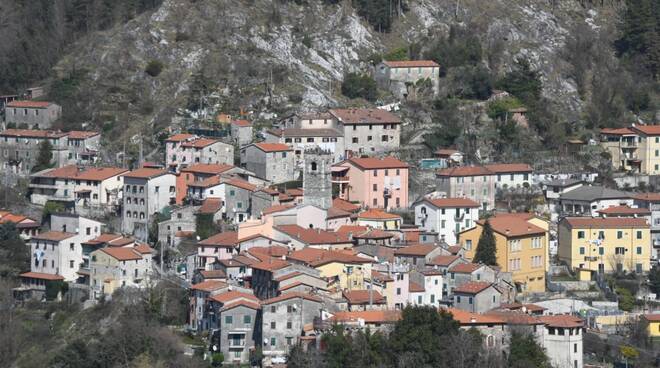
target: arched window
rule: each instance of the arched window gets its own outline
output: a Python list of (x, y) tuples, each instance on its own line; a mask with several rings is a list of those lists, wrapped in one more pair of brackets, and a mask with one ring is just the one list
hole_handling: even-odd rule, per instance
[(138, 214), (137, 211), (134, 211), (133, 213), (133, 217), (136, 218), (138, 218)]
[(311, 165), (311, 171), (317, 171), (317, 164), (316, 162), (312, 162)]
[(129, 211), (126, 212), (126, 217), (129, 218), (131, 218), (131, 212)]
[(140, 219), (144, 219), (145, 217), (145, 216), (144, 212), (140, 212)]

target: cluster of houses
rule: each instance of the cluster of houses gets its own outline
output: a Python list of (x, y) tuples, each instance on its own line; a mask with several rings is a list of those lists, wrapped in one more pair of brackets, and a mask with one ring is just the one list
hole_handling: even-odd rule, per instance
[[(463, 328), (475, 328), (483, 334), (485, 347), (496, 353), (506, 353), (513, 329), (527, 329), (548, 352), (556, 368), (582, 368), (583, 320), (571, 314), (556, 314), (538, 305), (516, 303), (522, 297), (545, 296), (552, 256), (587, 280), (608, 272), (648, 273), (660, 245), (660, 195), (628, 193), (569, 178), (537, 182), (532, 166), (522, 163), (464, 165), (462, 153), (449, 148), (437, 151), (441, 165), (434, 173), (437, 191), (414, 199), (409, 193), (411, 165), (398, 157), (402, 120), (383, 109), (333, 109), (323, 112), (288, 116), (262, 132), (259, 142), (249, 120), (229, 121), (230, 138), (220, 139), (185, 133), (173, 134), (165, 140), (163, 164), (143, 163), (132, 169), (99, 165), (99, 132), (56, 132), (36, 117), (52, 116), (47, 103), (39, 115), (26, 107), (34, 102), (9, 101), (5, 106), (6, 119), (31, 117), (27, 128), (8, 128), (0, 133), (3, 168), (25, 175), (32, 170), (41, 142), (47, 140), (53, 148), (53, 168), (30, 173), (29, 197), (32, 204), (61, 203), (64, 213), (51, 214), (43, 231), (36, 221), (0, 211), (0, 222), (13, 221), (30, 245), (31, 267), (14, 293), (20, 299), (41, 298), (52, 281), (66, 282), (88, 289), (89, 299), (111, 298), (114, 291), (123, 287), (146, 288), (157, 275), (150, 234), (156, 233), (158, 248), (176, 250), (183, 243), (194, 244), (194, 250), (181, 256), (178, 275), (190, 288), (188, 329), (209, 337), (210, 350), (223, 352), (226, 362), (248, 364), (260, 350), (267, 366), (283, 362), (292, 346), (320, 347), (320, 337), (336, 322), (354, 330), (367, 329), (388, 331), (401, 316), (400, 312), (406, 305), (423, 305), (449, 311)], [(410, 94), (408, 79), (437, 74), (438, 65), (432, 62), (387, 62), (377, 67), (380, 82), (402, 94)], [(497, 212), (497, 194), (506, 190), (525, 191), (534, 189), (546, 196), (545, 211), (517, 213)], [(495, 240), (497, 266), (473, 262), (484, 228), (491, 228)], [(224, 229), (204, 239), (195, 238), (203, 221)], [(95, 217), (115, 215), (121, 222), (110, 231)], [(633, 144), (653, 144), (650, 139), (636, 137)]]

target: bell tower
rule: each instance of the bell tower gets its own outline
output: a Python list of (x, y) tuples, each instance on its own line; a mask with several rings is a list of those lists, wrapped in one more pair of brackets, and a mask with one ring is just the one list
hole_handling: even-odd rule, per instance
[(331, 152), (317, 148), (305, 149), (304, 154), (303, 185), (303, 203), (317, 206), (323, 209), (329, 209), (332, 205), (332, 194), (331, 171), (333, 156)]

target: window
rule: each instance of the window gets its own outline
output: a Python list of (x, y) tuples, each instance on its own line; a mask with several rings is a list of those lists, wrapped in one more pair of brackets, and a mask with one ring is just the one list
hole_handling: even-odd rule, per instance
[(358, 139), (357, 137), (353, 137), (352, 139), (352, 143), (357, 144), (358, 142), (359, 144)]
[(276, 330), (276, 322), (274, 321), (273, 320), (270, 324), (270, 328), (274, 330), (275, 328)]
[(432, 294), (430, 300), (430, 301), (432, 304), (435, 303), (435, 295)]
[(74, 267), (74, 261), (72, 260), (70, 260), (69, 263), (71, 269), (75, 268)]
[(637, 247), (636, 250), (637, 255), (641, 255), (642, 253), (642, 247)]
[(377, 207), (376, 206), (378, 205), (378, 201), (377, 198), (373, 198), (373, 206)]
[(386, 135), (382, 135), (382, 139), (381, 137), (382, 142), (387, 142), (388, 140), (388, 136)]
[(373, 184), (373, 190), (374, 192), (378, 191), (378, 189), (377, 184)]
[(276, 344), (276, 339), (275, 337), (271, 337), (270, 341), (271, 345), (271, 346), (275, 346)]
[(471, 304), (473, 304), (473, 298), (471, 297), (468, 298), (468, 303)]
[(574, 353), (577, 353), (578, 349), (578, 346), (575, 342), (574, 347), (573, 351), (574, 349)]
[(289, 305), (288, 307), (287, 305), (287, 313), (293, 313), (293, 307)]
[(584, 255), (585, 253), (585, 247), (580, 247), (579, 249), (579, 253), (580, 255)]
[(598, 239), (604, 240), (605, 238), (605, 232), (603, 231), (599, 231), (598, 234)]
[(276, 311), (276, 306), (272, 305), (270, 309), (271, 309), (271, 313), (275, 313)]
[(457, 303), (461, 303), (461, 297), (460, 296), (456, 296)]
[(422, 304), (423, 303), (423, 299), (422, 295), (419, 295), (418, 298), (418, 304)]
[(287, 346), (292, 346), (293, 344), (293, 338), (291, 337), (286, 337), (286, 342)]
[(604, 255), (604, 249), (603, 247), (599, 247), (599, 255)]
[(70, 243), (70, 250), (73, 251), (74, 250), (75, 244), (74, 243)]
[(244, 320), (244, 324), (251, 324), (251, 316), (249, 315), (244, 315), (243, 322)]
[(233, 316), (227, 315), (229, 316), (225, 316), (225, 324), (233, 324)]
[(623, 231), (617, 231), (617, 239), (622, 239), (623, 237)]
[(578, 239), (584, 239), (585, 235), (585, 232), (583, 231), (578, 231), (577, 236)]
[(536, 238), (532, 238), (532, 248), (536, 249), (541, 248), (541, 238), (539, 237), (534, 237)]
[(401, 288), (397, 288), (396, 290), (396, 294), (399, 295), (401, 295)]
[(625, 247), (616, 247), (615, 250), (615, 255), (624, 255), (625, 253)]
[(643, 234), (642, 231), (637, 231), (636, 234), (636, 238), (638, 239), (642, 239), (643, 236), (641, 235)]
[(466, 240), (465, 245), (466, 250), (471, 250), (472, 248), (472, 240)]
[(292, 323), (291, 321), (287, 321), (286, 326), (287, 329), (292, 329)]
[(373, 139), (373, 138), (371, 135), (367, 137), (367, 141), (372, 141)]

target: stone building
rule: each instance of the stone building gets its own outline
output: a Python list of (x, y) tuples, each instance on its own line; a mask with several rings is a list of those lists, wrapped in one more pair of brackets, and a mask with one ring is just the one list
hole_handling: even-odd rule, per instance
[(384, 61), (376, 66), (375, 79), (381, 88), (390, 90), (395, 96), (401, 99), (414, 99), (421, 88), (417, 87), (420, 81), (429, 80), (432, 95), (436, 95), (439, 91), (440, 71), (440, 65), (431, 60), (411, 60), (409, 61)]
[(331, 176), (332, 156), (331, 152), (318, 149), (309, 149), (305, 151), (305, 162), (303, 174), (303, 203), (319, 207), (326, 210), (332, 207), (332, 189)]
[(251, 143), (253, 134), (253, 128), (252, 124), (247, 120), (233, 120), (231, 123), (231, 136), (234, 142), (241, 146)]
[(199, 164), (234, 165), (234, 146), (215, 139), (205, 138), (190, 134), (176, 134), (166, 139), (166, 164), (171, 170), (176, 171), (182, 168), (190, 165)]
[(333, 109), (328, 111), (334, 118), (335, 124), (344, 135), (344, 144), (346, 153), (358, 154), (383, 152), (395, 150), (399, 148), (400, 142), (401, 125), (402, 121), (395, 115), (387, 111), (378, 109)]
[(62, 111), (61, 106), (50, 102), (40, 101), (13, 101), (8, 103), (5, 108), (5, 125), (12, 124), (19, 128), (23, 126), (29, 129), (47, 129), (51, 127), (53, 123), (61, 117)]
[(255, 173), (257, 177), (267, 180), (272, 183), (280, 183), (295, 180), (295, 165), (293, 151), (288, 145), (280, 143), (265, 143), (255, 143), (241, 148), (241, 166), (246, 169)]

